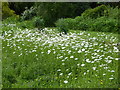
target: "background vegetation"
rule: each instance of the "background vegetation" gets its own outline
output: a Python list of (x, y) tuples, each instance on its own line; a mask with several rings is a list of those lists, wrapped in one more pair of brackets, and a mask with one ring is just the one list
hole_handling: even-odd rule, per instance
[[(31, 21), (33, 22), (34, 25), (32, 26), (35, 26), (33, 19), (36, 17), (37, 18), (42, 18), (44, 21), (44, 26), (47, 27), (54, 27), (59, 25), (60, 27), (60, 23), (56, 23), (58, 19), (59, 19), (63, 18), (65, 22), (64, 22), (67, 31), (70, 29), (79, 30), (84, 30), (97, 31), (114, 32), (118, 32), (118, 28), (117, 30), (118, 25), (118, 21), (120, 14), (119, 15), (120, 10), (119, 7), (119, 3), (111, 3), (103, 2), (105, 3), (99, 2), (92, 2), (88, 3), (86, 2), (82, 3), (68, 2), (69, 3), (61, 2), (60, 3), (54, 2), (49, 3), (47, 2), (29, 2), (31, 3), (25, 2), (27, 3), (19, 2), (11, 2), (7, 3), (3, 3), (2, 5), (3, 9), (3, 13), (2, 15), (4, 20), (5, 18), (12, 16), (16, 16), (20, 18), (17, 20), (23, 22), (27, 20), (28, 22)], [(23, 24), (22, 23), (23, 27), (27, 27)], [(113, 29), (109, 29), (112, 27), (113, 27)], [(63, 8), (64, 6), (64, 10)]]

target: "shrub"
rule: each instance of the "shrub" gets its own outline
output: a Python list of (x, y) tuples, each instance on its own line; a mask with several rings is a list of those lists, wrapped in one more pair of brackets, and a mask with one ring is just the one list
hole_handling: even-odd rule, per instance
[(15, 11), (14, 11), (9, 8), (9, 4), (7, 2), (3, 2), (2, 5), (2, 19), (5, 19), (12, 16), (16, 16)]
[[(72, 18), (79, 15), (85, 10), (90, 7), (90, 3), (86, 2), (82, 3), (65, 2), (50, 2), (52, 3), (46, 2), (47, 3), (43, 2), (39, 2), (41, 3), (35, 3), (38, 8), (37, 9), (38, 16), (42, 16), (42, 17), (46, 22), (45, 21), (45, 26), (48, 26), (46, 27), (51, 26), (49, 27), (53, 26), (51, 27), (55, 26), (54, 23), (60, 18), (64, 18), (69, 17), (67, 18)], [(64, 6), (64, 10), (63, 8)]]
[(57, 27), (60, 33), (63, 32), (65, 34), (69, 33), (68, 32), (68, 24), (65, 20), (65, 19), (62, 18), (58, 20), (55, 24)]
[(87, 9), (84, 13), (83, 11), (82, 16), (86, 18), (87, 17), (93, 18), (97, 18), (101, 16), (108, 16), (108, 10), (106, 6), (104, 5), (100, 5), (102, 6), (99, 6), (93, 9)]
[[(63, 27), (68, 29), (65, 30), (71, 29), (76, 30), (82, 30), (87, 31), (85, 30), (93, 31), (108, 32), (118, 32), (118, 27), (119, 27), (118, 23), (119, 23), (118, 19), (120, 15), (120, 13), (118, 12), (120, 9), (116, 8), (118, 7), (114, 8), (107, 6), (107, 9), (105, 5), (101, 5), (101, 6), (94, 8), (96, 9), (91, 9), (87, 10), (80, 16), (75, 17), (74, 19), (70, 18), (63, 19), (58, 21), (57, 26), (60, 28), (61, 32)], [(91, 13), (94, 11), (96, 13)], [(107, 12), (105, 11), (106, 9), (107, 11)], [(113, 11), (114, 13), (111, 12)], [(93, 16), (95, 15), (96, 17)], [(60, 26), (61, 25), (63, 26)]]
[(70, 18), (66, 18), (65, 20), (64, 18), (64, 24), (65, 22), (67, 26), (66, 27), (70, 29), (75, 29), (75, 27), (76, 21), (74, 19)]
[(26, 6), (26, 10), (22, 13), (21, 20), (21, 21), (26, 20), (32, 19), (36, 14), (36, 8), (35, 7), (31, 7), (29, 10)]
[(90, 25), (92, 26), (89, 27), (92, 27), (88, 29), (92, 31), (97, 31), (110, 32), (117, 32), (118, 30), (118, 21), (115, 19), (103, 17), (99, 17), (101, 18), (96, 18), (98, 19), (94, 20), (94, 23)]
[(35, 21), (33, 23), (34, 27), (38, 28), (38, 30), (42, 30), (44, 27), (44, 25), (45, 21), (40, 17), (35, 17), (33, 21)]
[(33, 23), (33, 21), (31, 20), (27, 20), (25, 21), (19, 22), (15, 25), (18, 25), (16, 26), (22, 29), (26, 28), (30, 29), (34, 28)]
[(75, 23), (77, 23), (85, 19), (81, 16), (77, 16), (77, 18), (76, 16), (74, 20), (77, 22)]
[(2, 23), (5, 24), (16, 24), (19, 20), (19, 15), (14, 16), (8, 17), (8, 18), (3, 20)]
[(93, 23), (94, 19), (89, 18), (85, 18), (81, 16), (79, 16), (75, 18), (76, 24), (75, 25), (75, 29), (78, 30), (86, 30), (84, 31), (89, 30), (87, 29), (91, 27), (89, 26)]
[(120, 17), (120, 9), (117, 7), (113, 8), (113, 7), (108, 6), (108, 17), (112, 18), (117, 19)]

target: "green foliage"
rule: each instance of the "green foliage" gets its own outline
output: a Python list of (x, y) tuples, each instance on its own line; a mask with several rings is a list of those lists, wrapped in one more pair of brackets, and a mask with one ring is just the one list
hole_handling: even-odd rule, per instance
[(44, 20), (40, 17), (35, 17), (34, 20), (33, 24), (35, 28), (36, 26), (39, 30), (44, 28)]
[(113, 7), (108, 6), (107, 9), (108, 7), (108, 17), (113, 18), (118, 20), (120, 17), (120, 10), (117, 6), (113, 8)]
[(48, 30), (51, 36), (37, 32), (35, 32), (32, 30), (26, 29), (23, 31), (19, 29), (19, 27), (13, 31), (17, 31), (12, 35), (11, 31), (6, 31), (6, 35), (3, 37), (2, 46), (2, 67), (3, 65), (2, 72), (2, 82), (3, 88), (74, 88), (97, 88), (98, 86), (101, 88), (107, 88), (105, 87), (113, 88), (117, 88), (119, 83), (118, 80), (118, 64), (119, 58), (118, 54), (119, 50), (117, 48), (118, 38), (118, 34), (100, 32), (80, 31), (75, 31), (71, 30), (70, 33), (69, 32), (67, 36), (60, 37), (57, 32), (53, 32), (57, 30), (54, 28), (56, 30)]
[(97, 31), (110, 32), (118, 32), (118, 21), (114, 19), (110, 18), (102, 17), (98, 18), (97, 19), (93, 21), (92, 25), (89, 26), (92, 28), (88, 29), (92, 31)]
[(15, 23), (19, 22), (20, 16), (18, 15), (14, 16), (12, 16), (8, 18), (3, 20), (2, 23), (5, 24), (9, 24), (7, 23), (12, 24), (17, 24)]
[(2, 19), (5, 19), (12, 16), (16, 16), (15, 12), (9, 8), (9, 6), (8, 2), (2, 2)]
[(90, 28), (89, 23), (91, 26), (91, 22), (92, 23), (94, 19), (89, 18), (85, 18), (82, 16), (78, 16), (74, 19), (76, 22), (74, 28), (75, 26), (75, 30), (86, 30), (84, 31), (88, 30), (89, 26)]
[[(104, 16), (102, 17), (100, 17), (96, 19), (88, 18), (84, 19), (86, 18), (80, 17), (76, 17), (74, 20), (73, 18), (74, 22), (73, 22), (69, 20), (69, 23), (65, 22), (68, 20), (66, 19), (64, 19), (65, 23), (68, 23), (66, 25), (68, 26), (66, 26), (68, 29), (77, 30), (91, 31), (95, 31), (108, 32), (116, 32), (114, 33), (118, 32), (118, 20), (113, 18), (108, 18)], [(73, 23), (72, 25), (70, 24)]]
[(65, 20), (64, 18), (64, 23), (68, 24), (67, 25), (67, 28), (71, 29), (75, 29), (75, 27), (76, 21), (74, 19), (70, 18), (66, 18)]
[[(105, 11), (103, 15), (102, 13), (103, 7), (105, 8), (107, 6), (102, 5), (102, 6), (97, 7), (93, 9), (89, 9), (87, 10), (80, 16), (75, 17), (74, 19), (70, 18), (66, 18), (64, 19), (64, 23), (68, 23), (66, 25), (67, 29), (78, 30), (90, 31), (94, 31), (109, 32), (113, 32), (117, 33), (118, 31), (118, 25), (119, 27), (118, 22), (119, 24), (118, 19), (120, 15), (119, 11), (120, 9), (116, 8), (118, 7), (113, 8), (108, 6), (107, 7), (106, 10), (107, 8), (107, 13), (108, 14), (104, 15), (105, 13)], [(94, 11), (97, 10), (96, 13), (97, 14), (87, 14), (88, 12), (86, 11), (90, 11), (90, 12)], [(102, 8), (101, 9), (101, 10), (98, 9)], [(93, 16), (95, 15), (96, 17)]]
[[(42, 16), (42, 17), (45, 21), (45, 26), (54, 26), (54, 23), (60, 18), (67, 18), (65, 17), (70, 18), (72, 18), (81, 14), (85, 9), (89, 8), (89, 3), (77, 3), (67, 2), (69, 3), (63, 2), (58, 2), (60, 3), (56, 2), (52, 2), (50, 3), (48, 2), (44, 3), (40, 2), (41, 3), (36, 3), (37, 10), (37, 14), (38, 16)], [(63, 8), (64, 6), (64, 10)]]
[(33, 29), (34, 27), (33, 22), (34, 24), (34, 17), (32, 20), (28, 20), (22, 21), (20, 23), (19, 18), (20, 20), (19, 15), (15, 16), (17, 17), (10, 17), (6, 19), (3, 20), (2, 25), (3, 23), (2, 28), (2, 32), (10, 30), (16, 30), (18, 28), (23, 29), (27, 28), (28, 29)]
[[(87, 19), (80, 17), (82, 18), (79, 17), (75, 18), (76, 22), (74, 25), (76, 25), (71, 29), (82, 30), (87, 31), (85, 30), (90, 31), (88, 30), (92, 31), (96, 31), (107, 32), (118, 32), (118, 20), (113, 18), (108, 18), (104, 16), (102, 17), (100, 17), (96, 19), (87, 18)], [(77, 28), (74, 28), (75, 27)]]
[(66, 20), (62, 18), (60, 19), (55, 23), (57, 27), (60, 32), (64, 32), (64, 34), (67, 34), (69, 25), (68, 26), (68, 22), (64, 21)]
[(32, 19), (35, 15), (36, 17), (36, 8), (35, 7), (31, 7), (29, 10), (26, 6), (26, 10), (22, 13), (21, 20), (24, 21), (22, 20), (27, 20)]
[(31, 20), (27, 20), (25, 21), (19, 22), (16, 24), (19, 28), (23, 29), (28, 28), (29, 29), (33, 29), (34, 28), (33, 23), (33, 21)]
[(102, 6), (99, 6), (93, 9), (87, 9), (83, 14), (82, 12), (82, 16), (86, 17), (85, 18), (89, 17), (92, 18), (96, 18), (102, 16), (107, 16), (108, 15), (108, 11), (106, 6), (104, 5), (100, 5)]
[(28, 7), (28, 9), (34, 5), (34, 2), (9, 2), (9, 7), (13, 10), (14, 10), (17, 15), (21, 15), (21, 12), (22, 14), (25, 10), (25, 7)]
[(19, 19), (19, 15), (15, 15), (17, 16), (8, 17), (8, 18), (3, 20), (2, 23), (2, 35), (4, 35), (5, 31), (9, 31), (9, 30), (13, 31), (13, 30), (17, 29), (16, 24), (18, 23)]

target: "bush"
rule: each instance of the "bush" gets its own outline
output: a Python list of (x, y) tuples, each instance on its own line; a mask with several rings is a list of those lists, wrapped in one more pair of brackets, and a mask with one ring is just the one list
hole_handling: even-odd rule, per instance
[[(50, 27), (53, 26), (51, 27), (55, 26), (54, 24), (58, 19), (63, 18), (72, 18), (79, 15), (85, 10), (90, 7), (90, 3), (86, 2), (82, 3), (66, 2), (50, 2), (52, 3), (46, 2), (42, 2), (38, 3), (35, 3), (38, 8), (37, 9), (38, 16), (42, 16), (42, 17), (46, 22), (45, 21), (45, 26), (49, 27), (50, 25)], [(64, 6), (64, 10), (63, 8)]]
[(10, 17), (6, 19), (5, 18), (2, 22), (3, 26), (2, 24), (2, 31), (15, 30), (17, 30), (17, 28), (23, 29), (28, 28), (29, 29), (33, 29), (34, 28), (33, 24), (33, 20), (28, 20), (20, 22), (19, 21), (19, 16), (18, 15), (15, 17)]
[(67, 28), (71, 29), (75, 29), (75, 27), (76, 21), (74, 19), (70, 18), (66, 18), (65, 20), (64, 18), (64, 22), (67, 26)]
[(14, 16), (8, 17), (8, 18), (3, 20), (2, 23), (5, 24), (16, 24), (19, 20), (19, 15)]
[(89, 29), (91, 24), (93, 23), (94, 19), (89, 18), (85, 18), (81, 16), (79, 16), (75, 18), (76, 24), (75, 25), (75, 29), (78, 30), (85, 30), (85, 31)]
[(117, 7), (113, 8), (113, 7), (108, 6), (108, 17), (116, 19), (120, 18), (120, 9)]
[(88, 17), (93, 18), (97, 18), (101, 16), (108, 16), (108, 10), (106, 6), (104, 5), (100, 5), (102, 6), (99, 6), (93, 9), (88, 9), (83, 13), (82, 14), (83, 17), (87, 18)]
[(5, 19), (12, 16), (16, 16), (15, 11), (14, 11), (9, 8), (9, 4), (7, 2), (3, 2), (2, 5), (2, 19)]
[[(118, 19), (120, 15), (120, 13), (118, 12), (120, 9), (116, 8), (118, 7), (114, 8), (108, 6), (107, 9), (105, 5), (102, 5), (93, 9), (90, 9), (86, 11), (80, 16), (75, 17), (74, 19), (70, 18), (63, 19), (58, 21), (56, 25), (58, 28), (59, 26), (59, 30), (61, 31), (64, 30), (63, 28), (65, 28), (65, 31), (66, 30), (70, 29), (75, 30), (93, 31), (108, 32), (118, 32), (118, 26), (119, 28), (118, 21), (119, 23)], [(106, 14), (105, 12), (104, 9), (105, 10), (107, 10)], [(91, 13), (94, 11), (96, 13)], [(113, 12), (115, 13), (112, 13)]]
[(27, 20), (25, 21), (19, 22), (15, 25), (18, 27), (22, 29), (26, 28), (31, 29), (33, 29), (34, 28), (33, 23), (33, 21), (31, 20)]
[(35, 17), (33, 21), (35, 21), (33, 23), (34, 27), (39, 28), (37, 29), (41, 30), (45, 27), (44, 26), (45, 21), (40, 17)]
[(73, 28), (75, 30), (80, 30), (89, 31), (87, 30), (91, 31), (95, 31), (106, 32), (118, 32), (118, 20), (113, 18), (102, 16), (104, 17), (100, 17), (96, 19), (89, 18), (85, 19), (82, 19), (81, 17), (81, 21), (77, 20), (79, 21), (76, 21), (76, 25), (73, 27), (77, 27), (75, 29)]
[(65, 20), (65, 19), (62, 18), (58, 20), (55, 24), (57, 27), (60, 33), (63, 32), (65, 34), (69, 33), (68, 32), (69, 25), (68, 24)]
[(26, 20), (32, 19), (35, 15), (36, 17), (36, 8), (35, 7), (31, 7), (29, 10), (26, 6), (26, 10), (22, 13), (21, 20), (21, 21)]
[(77, 23), (75, 27), (76, 27), (76, 30), (82, 30), (87, 31), (85, 30), (89, 31), (87, 30), (91, 31), (95, 31), (106, 32), (118, 32), (118, 20), (113, 18), (109, 18), (108, 16), (108, 18), (104, 16), (102, 17), (100, 17), (96, 19), (92, 19), (90, 18), (84, 19), (78, 23)]
[(118, 21), (115, 19), (103, 17), (99, 17), (101, 18), (97, 18), (91, 26), (90, 30), (94, 31), (98, 31), (109, 32), (117, 32), (118, 30)]

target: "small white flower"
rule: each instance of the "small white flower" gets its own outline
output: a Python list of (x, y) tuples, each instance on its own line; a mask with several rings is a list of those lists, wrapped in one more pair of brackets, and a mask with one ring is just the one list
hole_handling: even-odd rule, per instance
[(43, 54), (45, 52), (40, 52)]
[(74, 58), (74, 56), (70, 56), (70, 58)]
[(69, 76), (66, 77), (69, 78)]
[(89, 72), (89, 70), (86, 71)]
[(111, 80), (115, 78), (109, 78)]
[(23, 54), (21, 53), (19, 56), (21, 56)]
[(73, 74), (72, 73), (72, 72), (68, 74), (69, 75)]
[(66, 69), (67, 72), (69, 69)]
[(48, 54), (50, 54), (50, 52), (52, 51), (48, 50)]
[(85, 51), (85, 49), (82, 49), (82, 51)]
[(91, 61), (88, 60), (90, 59), (86, 59), (86, 62), (90, 63)]
[(85, 66), (85, 64), (81, 64), (81, 66)]
[(62, 47), (62, 49), (65, 49), (65, 47)]
[(111, 70), (111, 72), (116, 72), (113, 70)]
[(110, 67), (103, 67), (104, 69), (108, 69)]
[(75, 58), (75, 60), (78, 60), (78, 58)]
[(65, 79), (64, 83), (68, 83), (67, 79), (66, 81)]
[(115, 60), (119, 60), (119, 58), (115, 58)]
[(77, 79), (76, 77), (75, 79)]
[(15, 54), (15, 52), (12, 53)]
[(111, 60), (107, 60), (107, 63), (111, 63), (113, 61)]
[(69, 55), (71, 52), (72, 51), (68, 51)]
[(62, 63), (62, 65), (65, 65), (65, 63)]
[(94, 53), (94, 55), (97, 55), (97, 53)]
[(78, 67), (80, 64), (77, 64)]
[(60, 76), (64, 75), (62, 74), (64, 73), (60, 73)]
[(61, 71), (61, 69), (56, 70), (59, 71)]
[(79, 50), (78, 53), (81, 53), (81, 50)]
[(105, 75), (107, 74), (102, 74)]
[(56, 52), (57, 51), (52, 52), (55, 54)]
[(111, 75), (112, 77), (114, 76), (112, 75)]
[(86, 75), (86, 72), (84, 72), (84, 75)]
[(68, 57), (65, 57), (65, 59), (68, 59)]
[(96, 67), (92, 67), (94, 71), (95, 69), (96, 71)]
[(62, 56), (58, 57), (61, 59), (64, 57)]
[(91, 61), (91, 63), (94, 63), (96, 61)]

